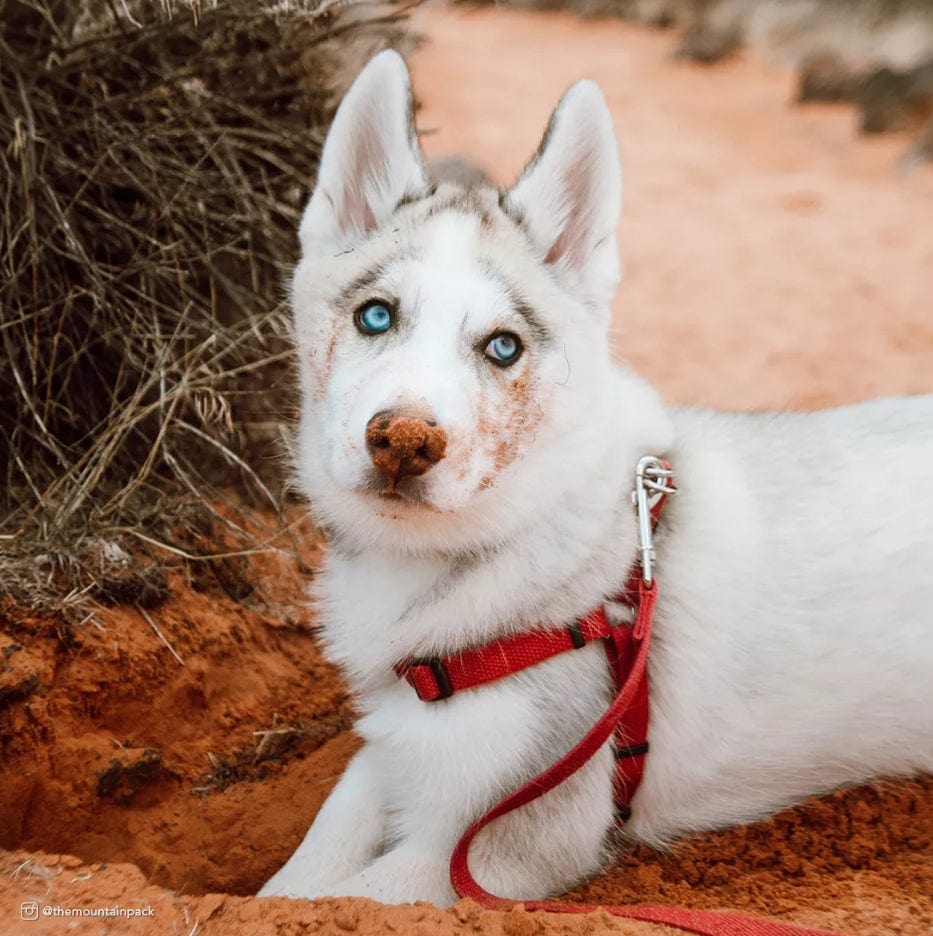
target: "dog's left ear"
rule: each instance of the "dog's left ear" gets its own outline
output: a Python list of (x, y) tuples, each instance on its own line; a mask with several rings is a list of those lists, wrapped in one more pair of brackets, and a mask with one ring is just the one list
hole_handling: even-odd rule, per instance
[(553, 114), (539, 150), (506, 197), (505, 207), (522, 220), (545, 262), (568, 274), (589, 300), (601, 304), (609, 303), (618, 285), (620, 273), (616, 236), (620, 215), (622, 184), (620, 163), (611, 117), (600, 89), (593, 81), (579, 81), (565, 93)]

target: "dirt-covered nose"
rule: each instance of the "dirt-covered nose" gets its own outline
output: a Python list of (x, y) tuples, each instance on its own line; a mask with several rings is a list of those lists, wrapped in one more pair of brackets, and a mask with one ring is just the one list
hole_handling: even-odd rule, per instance
[(366, 443), (373, 464), (389, 483), (390, 488), (403, 478), (421, 475), (426, 472), (444, 457), (447, 441), (445, 432), (433, 420), (388, 410), (375, 414), (366, 425)]

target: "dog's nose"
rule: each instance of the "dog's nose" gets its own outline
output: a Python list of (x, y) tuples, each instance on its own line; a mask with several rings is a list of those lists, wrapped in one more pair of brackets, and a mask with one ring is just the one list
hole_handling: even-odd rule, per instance
[(365, 435), (367, 447), (374, 466), (387, 480), (390, 490), (403, 478), (424, 474), (444, 457), (447, 441), (445, 432), (433, 420), (392, 410), (376, 413), (368, 422)]

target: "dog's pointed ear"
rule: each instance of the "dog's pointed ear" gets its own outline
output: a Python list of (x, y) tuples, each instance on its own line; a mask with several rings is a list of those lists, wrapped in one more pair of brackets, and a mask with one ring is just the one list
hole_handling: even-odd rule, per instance
[(601, 91), (593, 81), (579, 81), (565, 93), (553, 114), (539, 150), (506, 197), (505, 207), (522, 221), (546, 263), (570, 275), (589, 300), (602, 304), (608, 302), (617, 288), (620, 274), (616, 235), (621, 209), (622, 178), (619, 157), (611, 117)]
[(389, 50), (376, 55), (360, 73), (340, 104), (324, 144), (316, 187), (301, 222), (299, 233), (302, 249), (307, 254), (321, 251), (364, 235), (385, 221), (405, 195), (416, 195), (426, 190), (428, 185), (423, 156), (415, 135), (409, 74), (403, 60), (396, 52)]

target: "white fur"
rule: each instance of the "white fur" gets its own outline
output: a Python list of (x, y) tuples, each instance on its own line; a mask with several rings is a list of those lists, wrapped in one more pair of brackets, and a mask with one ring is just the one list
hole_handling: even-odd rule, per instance
[(528, 223), (530, 235), (550, 263), (559, 265), (576, 280), (577, 292), (607, 308), (618, 284), (619, 270), (615, 233), (619, 222), (622, 182), (618, 151), (608, 110), (598, 86), (589, 81), (580, 81), (565, 94), (551, 119), (542, 149), (522, 175), (508, 196), (509, 204), (519, 210)]
[[(643, 454), (665, 455), (675, 465), (680, 493), (666, 511), (657, 541), (658, 601), (651, 658), (651, 750), (626, 833), (653, 844), (688, 832), (753, 820), (812, 794), (882, 775), (913, 775), (933, 767), (933, 397), (883, 400), (814, 414), (736, 415), (692, 410), (666, 411), (649, 387), (609, 359), (607, 301), (617, 282), (615, 230), (621, 186), (611, 124), (597, 87), (584, 82), (563, 97), (543, 149), (505, 199), (482, 187), (465, 194), (442, 182), (433, 194), (409, 125), (408, 79), (400, 58), (384, 52), (367, 67), (343, 103), (324, 151), (320, 182), (302, 224), (303, 257), (294, 277), (293, 298), (303, 397), (298, 464), (313, 509), (332, 537), (317, 595), (327, 653), (343, 668), (363, 715), (356, 727), (366, 741), (292, 858), (263, 888), (261, 895), (362, 895), (388, 902), (454, 900), (447, 873), (451, 850), (465, 827), (487, 808), (569, 750), (609, 704), (610, 683), (602, 647), (591, 646), (437, 704), (422, 703), (393, 673), (393, 663), (409, 656), (445, 654), (540, 624), (567, 624), (620, 587), (635, 557), (635, 530), (630, 498), (634, 465)], [(612, 757), (606, 748), (571, 781), (481, 832), (470, 856), (479, 883), (506, 897), (535, 899), (564, 890), (602, 866), (612, 815)], [(447, 456), (424, 476), (418, 500), (387, 499), (374, 491), (363, 433), (370, 415), (400, 405), (429, 411), (448, 435)], [(399, 318), (391, 336), (363, 337), (353, 326), (353, 309), (369, 298), (398, 302)], [(526, 351), (514, 366), (499, 370), (480, 353), (484, 336), (504, 327), (521, 335)], [(537, 327), (517, 311), (517, 302), (534, 311)], [(348, 155), (368, 146), (363, 163)]]
[(422, 190), (427, 182), (419, 149), (413, 135), (409, 78), (403, 62), (394, 54), (376, 56), (358, 78), (339, 107), (323, 151), (317, 186), (300, 225), (300, 241), (305, 255), (331, 250), (334, 246), (370, 232), (385, 220), (402, 196)]

